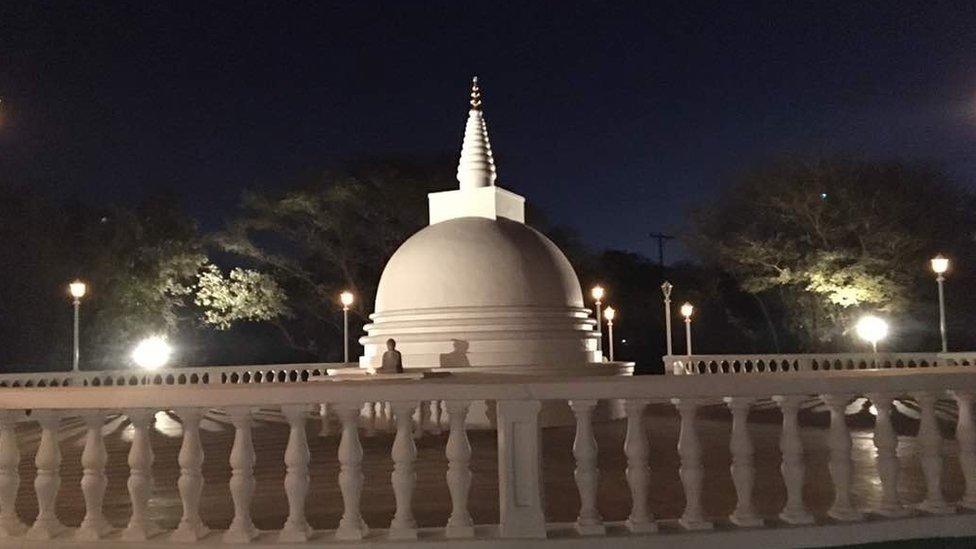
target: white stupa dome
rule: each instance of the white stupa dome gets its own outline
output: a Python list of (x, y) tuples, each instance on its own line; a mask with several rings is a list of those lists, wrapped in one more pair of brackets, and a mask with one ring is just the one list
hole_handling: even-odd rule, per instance
[(601, 362), (595, 323), (584, 304), (579, 281), (569, 261), (552, 241), (524, 223), (524, 198), (495, 186), (496, 172), (480, 101), (480, 92), (475, 81), (458, 171), (459, 189), (430, 194), (430, 225), (410, 237), (393, 255), (382, 273), (371, 323), (365, 327), (363, 367), (379, 367), (388, 339), (394, 339), (402, 354), (404, 368), (470, 368), (480, 371), (521, 371), (570, 370)]
[(377, 292), (375, 312), (380, 313), (426, 309), (440, 309), (462, 307), (500, 307), (583, 308), (580, 285), (572, 266), (556, 245), (538, 231), (524, 224), (504, 218), (463, 217), (431, 225), (412, 236), (395, 252), (384, 269)]

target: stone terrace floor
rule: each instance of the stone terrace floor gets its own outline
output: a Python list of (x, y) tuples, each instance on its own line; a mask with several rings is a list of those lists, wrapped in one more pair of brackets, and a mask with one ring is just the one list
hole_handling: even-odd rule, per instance
[[(277, 412), (263, 411), (258, 414), (253, 436), (257, 458), (254, 521), (259, 529), (279, 529), (286, 518), (287, 502), (282, 485), (284, 474), (283, 456), (288, 434), (287, 424)], [(679, 421), (672, 407), (661, 404), (649, 406), (645, 423), (651, 446), (651, 509), (657, 518), (677, 518), (685, 504), (678, 474), (677, 438)], [(705, 464), (704, 504), (707, 515), (723, 521), (735, 505), (735, 495), (729, 471), (729, 412), (718, 404), (700, 410), (698, 426)], [(232, 519), (228, 458), (234, 433), (225, 417), (214, 411), (204, 421), (201, 432), (205, 454), (202, 516), (208, 526), (225, 529)], [(551, 522), (575, 521), (579, 502), (573, 477), (574, 462), (571, 451), (574, 427), (556, 427), (543, 429), (543, 462), (547, 519)], [(319, 437), (318, 417), (309, 421), (311, 489), (308, 498), (308, 518), (314, 529), (335, 529), (341, 514), (342, 501), (337, 482), (337, 428), (330, 437)], [(763, 517), (775, 517), (786, 498), (779, 472), (779, 411), (767, 403), (749, 416), (757, 466), (755, 501)], [(442, 526), (450, 512), (450, 499), (445, 480), (447, 432), (440, 435), (427, 434), (417, 442), (415, 513), (420, 526)], [(155, 490), (150, 505), (150, 515), (168, 530), (176, 527), (182, 510), (177, 489), (180, 426), (173, 416), (160, 412), (153, 435)], [(629, 514), (630, 496), (624, 473), (626, 462), (623, 452), (624, 420), (596, 424), (601, 478), (597, 505), (606, 520), (620, 521)], [(365, 485), (361, 506), (367, 524), (386, 528), (394, 512), (394, 499), (390, 485), (392, 433), (378, 432), (374, 437), (363, 436)], [(800, 413), (807, 468), (804, 499), (818, 517), (823, 517), (833, 495), (828, 470), (827, 415), (812, 406)], [(498, 523), (498, 504), (495, 432), (469, 431), (473, 451), (470, 511), (476, 523)], [(111, 524), (123, 528), (131, 511), (126, 490), (128, 438), (127, 422), (120, 416), (106, 425), (109, 481), (104, 510)], [(76, 527), (85, 512), (79, 481), (84, 428), (79, 420), (70, 420), (62, 425), (62, 481), (57, 510), (63, 522)], [(864, 410), (847, 417), (852, 431), (855, 468), (853, 491), (856, 504), (869, 509), (880, 500), (880, 484), (875, 467), (871, 415)], [(901, 493), (906, 502), (920, 502), (924, 493), (924, 483), (913, 437), (919, 422), (896, 413), (901, 463)], [(31, 422), (20, 427), (21, 481), (17, 503), (20, 516), (29, 523), (36, 514), (33, 459), (40, 433)], [(942, 420), (947, 458), (944, 481), (948, 501), (959, 499), (963, 488), (950, 421)]]

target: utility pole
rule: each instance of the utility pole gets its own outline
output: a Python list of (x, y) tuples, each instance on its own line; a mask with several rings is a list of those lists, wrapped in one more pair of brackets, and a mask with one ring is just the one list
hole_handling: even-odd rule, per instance
[(650, 233), (649, 236), (656, 239), (658, 244), (659, 258), (659, 265), (663, 268), (665, 263), (665, 259), (664, 250), (666, 242), (675, 238), (673, 235), (669, 235), (661, 233)]

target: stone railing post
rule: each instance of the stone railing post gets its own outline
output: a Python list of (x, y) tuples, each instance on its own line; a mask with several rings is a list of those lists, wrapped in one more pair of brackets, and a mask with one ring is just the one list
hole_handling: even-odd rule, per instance
[(355, 402), (335, 403), (334, 408), (342, 424), (342, 431), (338, 454), (340, 469), (338, 480), (344, 503), (344, 511), (334, 537), (339, 540), (360, 540), (368, 534), (368, 528), (361, 515), (360, 501), (364, 479), (362, 469), (363, 450), (359, 438), (359, 421), (362, 404)]
[(288, 502), (289, 514), (278, 538), (278, 542), (298, 542), (307, 541), (313, 530), (307, 522), (305, 508), (310, 481), (308, 468), (310, 457), (306, 429), (307, 417), (310, 406), (300, 404), (298, 405), (285, 405), (280, 408), (289, 425), (289, 436), (284, 456), (286, 471), (284, 486)]
[(923, 472), (926, 482), (926, 497), (916, 508), (931, 514), (950, 514), (955, 512), (955, 507), (945, 501), (942, 491), (942, 474), (944, 465), (942, 451), (942, 438), (935, 413), (935, 405), (938, 395), (932, 392), (913, 392), (912, 395), (918, 403), (920, 408), (920, 417), (919, 430), (917, 436), (921, 452), (921, 461)]
[(838, 521), (857, 521), (863, 519), (863, 514), (852, 506), (850, 491), (853, 469), (853, 464), (851, 456), (852, 444), (850, 434), (846, 422), (846, 408), (852, 397), (848, 395), (829, 394), (831, 395), (821, 395), (821, 399), (830, 411), (830, 428), (828, 436), (828, 443), (830, 450), (830, 460), (828, 466), (834, 489), (834, 497), (832, 505), (828, 511), (828, 515)]
[(882, 484), (882, 495), (880, 504), (876, 512), (881, 515), (892, 518), (904, 517), (910, 514), (910, 510), (903, 506), (898, 493), (899, 477), (899, 463), (897, 455), (897, 438), (892, 424), (891, 413), (894, 395), (886, 393), (872, 393), (867, 396), (874, 406), (877, 414), (875, 419), (874, 442), (877, 452), (877, 464), (879, 476)]
[(592, 426), (592, 412), (598, 402), (595, 400), (571, 400), (569, 404), (576, 418), (576, 431), (573, 446), (573, 454), (576, 461), (574, 476), (580, 498), (580, 509), (576, 524), (576, 531), (583, 535), (603, 535), (606, 531), (603, 521), (596, 507), (596, 500), (599, 478), (599, 470), (597, 466), (597, 459), (598, 449)]
[(76, 539), (87, 541), (94, 541), (100, 539), (112, 529), (103, 513), (103, 503), (107, 482), (105, 467), (107, 460), (107, 452), (104, 442), (102, 431), (105, 421), (105, 410), (96, 410), (83, 413), (82, 417), (86, 427), (86, 435), (84, 448), (81, 458), (81, 463), (83, 470), (83, 476), (81, 480), (81, 487), (85, 500), (86, 512), (81, 524), (75, 534)]
[(626, 522), (627, 528), (634, 533), (644, 533), (655, 532), (657, 528), (652, 516), (648, 509), (648, 499), (650, 475), (648, 464), (649, 446), (647, 436), (644, 429), (643, 414), (648, 404), (647, 400), (629, 399), (624, 402), (627, 419), (627, 425), (624, 452), (627, 458), (626, 478), (631, 492), (632, 504), (631, 512)]
[(804, 525), (813, 524), (814, 520), (804, 504), (803, 497), (803, 488), (805, 472), (803, 444), (800, 437), (797, 417), (800, 406), (805, 398), (801, 396), (792, 395), (788, 396), (774, 396), (773, 400), (779, 405), (782, 413), (782, 428), (780, 440), (780, 447), (782, 458), (780, 467), (787, 493), (787, 501), (779, 516), (786, 523), (796, 525)]
[(426, 429), (428, 408), (429, 408), (427, 401), (421, 401), (418, 403), (417, 416), (417, 420), (414, 429), (414, 437), (417, 441), (422, 438)]
[(538, 416), (541, 406), (540, 401), (522, 400), (498, 400), (497, 405), (498, 466), (499, 479), (500, 515), (499, 533), (502, 538), (545, 538), (547, 534), (544, 513), (541, 468), (541, 432), (539, 427)]
[(327, 437), (331, 435), (330, 418), (330, 409), (329, 404), (325, 403), (319, 404), (321, 426), (320, 427), (319, 437)]
[(432, 400), (430, 403), (431, 425), (431, 434), (438, 435), (442, 434), (442, 408), (440, 400)]
[(676, 407), (680, 416), (680, 432), (678, 444), (678, 453), (681, 461), (679, 472), (685, 495), (686, 505), (683, 513), (679, 520), (679, 525), (688, 530), (703, 530), (712, 528), (712, 524), (704, 519), (701, 502), (703, 478), (703, 469), (701, 461), (701, 450), (695, 424), (697, 411), (702, 401), (697, 399), (685, 399), (675, 398), (670, 400)]
[(32, 413), (41, 428), (41, 438), (35, 458), (36, 474), (34, 484), (38, 505), (38, 515), (27, 533), (28, 539), (46, 540), (51, 539), (64, 531), (65, 527), (58, 518), (56, 512), (56, 499), (61, 485), (60, 466), (62, 458), (58, 436), (61, 419), (61, 412), (56, 410), (37, 410)]
[(20, 483), (20, 474), (19, 470), (20, 458), (16, 432), (16, 422), (24, 416), (20, 411), (6, 410), (0, 410), (0, 538), (20, 536), (26, 531), (27, 527), (18, 517), (15, 505), (17, 493)]
[(413, 514), (412, 501), (416, 483), (415, 464), (417, 452), (413, 436), (413, 414), (417, 407), (417, 401), (399, 401), (391, 403), (396, 427), (396, 433), (391, 452), (394, 468), (391, 474), (391, 482), (396, 503), (396, 510), (388, 532), (388, 537), (392, 539), (417, 539), (417, 524)]
[(127, 484), (131, 502), (132, 512), (128, 525), (122, 533), (122, 539), (128, 541), (143, 541), (159, 533), (159, 529), (147, 516), (148, 503), (152, 492), (152, 466), (154, 459), (150, 441), (150, 429), (154, 419), (155, 411), (147, 409), (134, 409), (124, 411), (134, 430), (128, 460), (130, 472)]
[(757, 514), (753, 506), (752, 497), (755, 473), (754, 460), (754, 448), (748, 426), (748, 416), (753, 399), (749, 398), (724, 398), (726, 403), (732, 414), (732, 425), (730, 441), (730, 449), (732, 457), (732, 463), (730, 469), (737, 496), (737, 504), (730, 518), (731, 523), (741, 527), (763, 526), (763, 521)]
[(234, 515), (230, 525), (223, 535), (223, 541), (227, 543), (248, 543), (259, 535), (252, 521), (251, 508), (255, 486), (253, 470), (256, 459), (252, 438), (253, 411), (250, 407), (236, 406), (226, 409), (236, 430), (229, 460), (232, 471), (229, 486), (234, 508)]
[(175, 411), (181, 420), (183, 429), (182, 441), (178, 459), (180, 474), (177, 484), (183, 509), (179, 525), (171, 536), (173, 541), (194, 542), (206, 536), (210, 530), (203, 523), (200, 516), (200, 500), (204, 484), (202, 469), (204, 457), (200, 436), (199, 427), (204, 411), (198, 408), (182, 408)]
[(449, 422), (449, 435), (446, 447), (446, 455), (448, 462), (448, 468), (446, 478), (452, 502), (452, 511), (445, 529), (445, 533), (448, 538), (469, 538), (474, 536), (474, 530), (473, 521), (468, 510), (468, 501), (472, 475), (469, 466), (472, 451), (468, 438), (465, 424), (470, 404), (470, 401), (447, 401), (446, 405)]
[(366, 438), (375, 436), (377, 427), (376, 402), (367, 402), (365, 405), (365, 429), (364, 429)]
[(967, 509), (976, 510), (976, 427), (973, 416), (973, 393), (964, 391), (952, 391), (958, 405), (958, 417), (956, 429), (956, 437), (959, 449), (959, 460), (966, 484), (965, 492), (958, 505)]

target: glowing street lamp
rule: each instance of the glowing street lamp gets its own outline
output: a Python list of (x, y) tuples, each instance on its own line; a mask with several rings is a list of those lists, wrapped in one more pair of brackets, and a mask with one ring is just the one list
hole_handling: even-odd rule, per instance
[(686, 346), (687, 356), (692, 356), (691, 318), (694, 311), (694, 308), (692, 304), (686, 302), (681, 306), (680, 311), (681, 315), (684, 317), (686, 337)]
[(615, 318), (615, 308), (607, 306), (604, 312), (604, 317), (606, 318), (608, 326), (609, 350), (609, 358), (610, 362), (614, 362), (614, 348), (613, 325), (613, 321)]
[(604, 288), (598, 285), (591, 288), (591, 295), (595, 302), (595, 310), (596, 314), (598, 337), (599, 335), (598, 344), (598, 349), (601, 353), (601, 361), (602, 359), (603, 340), (602, 323), (602, 303), (605, 293)]
[(80, 306), (81, 300), (87, 293), (87, 285), (83, 282), (79, 280), (75, 280), (68, 285), (69, 294), (71, 295), (74, 310), (73, 327), (73, 371), (78, 372), (79, 368), (80, 355), (79, 336)]
[(157, 335), (148, 337), (140, 341), (131, 353), (132, 360), (141, 368), (147, 370), (156, 370), (166, 365), (170, 360), (172, 353), (172, 348), (169, 344), (164, 336)]
[(858, 337), (868, 342), (872, 345), (873, 352), (877, 353), (877, 343), (884, 339), (888, 334), (889, 328), (887, 322), (877, 316), (869, 315), (860, 318), (855, 327)]
[(665, 318), (666, 324), (666, 343), (667, 355), (670, 356), (673, 354), (672, 341), (671, 310), (671, 304), (670, 297), (673, 287), (672, 283), (665, 281), (661, 286), (662, 293), (664, 297)]
[(946, 315), (945, 310), (944, 285), (945, 274), (949, 268), (949, 259), (939, 254), (931, 260), (931, 267), (936, 276), (938, 286), (939, 308), (939, 325), (941, 340), (941, 347), (943, 353), (947, 352)]
[(344, 362), (349, 363), (349, 334), (348, 315), (349, 307), (354, 303), (354, 294), (349, 291), (343, 291), (340, 295), (340, 301), (343, 307), (344, 340)]

